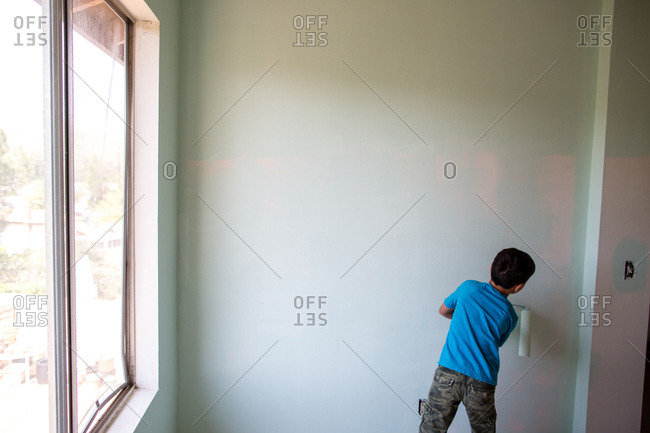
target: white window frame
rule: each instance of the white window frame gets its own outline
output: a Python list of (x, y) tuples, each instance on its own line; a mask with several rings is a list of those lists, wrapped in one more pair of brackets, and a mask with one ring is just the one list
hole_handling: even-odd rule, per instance
[(158, 390), (159, 378), (158, 291), (158, 183), (159, 177), (158, 144), (159, 51), (159, 22), (143, 0), (130, 0), (119, 3), (134, 24), (133, 45), (133, 120), (132, 127), (134, 131), (132, 163), (133, 177), (133, 196), (135, 200), (142, 198), (133, 209), (132, 217), (133, 261), (134, 265), (133, 280), (134, 291), (133, 306), (135, 311), (132, 341), (132, 346), (135, 387), (124, 406), (117, 412), (107, 430), (112, 433), (134, 432)]

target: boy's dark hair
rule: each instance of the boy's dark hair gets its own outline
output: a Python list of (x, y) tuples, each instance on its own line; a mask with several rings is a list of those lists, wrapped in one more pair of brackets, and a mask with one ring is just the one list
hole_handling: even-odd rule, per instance
[(526, 253), (515, 248), (509, 248), (501, 251), (496, 255), (491, 268), (491, 278), (494, 283), (506, 289), (509, 289), (519, 284), (526, 283), (535, 271), (535, 264), (532, 258)]

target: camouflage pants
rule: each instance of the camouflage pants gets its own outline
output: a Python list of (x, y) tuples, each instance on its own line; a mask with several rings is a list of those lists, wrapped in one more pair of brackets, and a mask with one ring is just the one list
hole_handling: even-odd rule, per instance
[(464, 404), (473, 433), (495, 433), (496, 419), (496, 413), (494, 395), (496, 387), (477, 380), (465, 375), (443, 367), (439, 366), (435, 373), (433, 382), (423, 412), (419, 433), (445, 433), (453, 420), (460, 402)]

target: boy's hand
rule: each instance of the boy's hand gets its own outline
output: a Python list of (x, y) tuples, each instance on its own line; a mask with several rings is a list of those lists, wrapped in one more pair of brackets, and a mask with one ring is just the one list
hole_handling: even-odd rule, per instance
[(449, 318), (447, 319), (452, 319), (453, 313), (454, 313), (454, 309), (451, 309), (445, 306), (443, 302), (439, 310), (439, 313), (444, 317)]

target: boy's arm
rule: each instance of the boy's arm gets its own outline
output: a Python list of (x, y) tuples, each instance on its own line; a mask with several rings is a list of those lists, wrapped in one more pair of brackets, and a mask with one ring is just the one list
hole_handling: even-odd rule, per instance
[(445, 306), (444, 302), (440, 307), (439, 312), (443, 317), (449, 318), (447, 319), (452, 319), (453, 313), (454, 313), (454, 309), (451, 309)]

